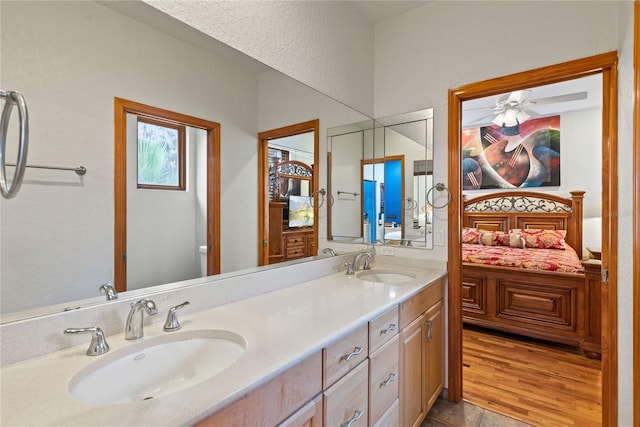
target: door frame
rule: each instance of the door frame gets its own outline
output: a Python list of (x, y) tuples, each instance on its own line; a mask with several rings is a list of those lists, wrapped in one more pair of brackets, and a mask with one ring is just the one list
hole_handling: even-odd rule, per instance
[(268, 159), (268, 145), (270, 140), (293, 136), (310, 132), (314, 132), (314, 158), (312, 183), (313, 193), (314, 215), (313, 238), (315, 243), (314, 247), (317, 248), (318, 236), (318, 206), (319, 172), (319, 119), (315, 119), (306, 122), (290, 125), (275, 129), (265, 131), (258, 133), (258, 266), (269, 265), (269, 182)]
[(448, 121), (448, 182), (452, 198), (448, 208), (448, 228), (449, 232), (448, 253), (448, 335), (448, 400), (457, 401), (462, 400), (462, 358), (461, 231), (462, 208), (461, 155), (461, 129), (462, 105), (464, 101), (507, 92), (601, 73), (603, 80), (602, 131), (602, 192), (602, 269), (609, 272), (608, 283), (602, 283), (602, 409), (602, 425), (609, 426), (617, 425), (617, 386), (618, 382), (617, 343), (617, 259), (618, 225), (616, 216), (609, 213), (618, 211), (617, 152), (617, 51), (602, 54), (479, 82), (464, 85), (449, 90)]
[(207, 135), (207, 235), (207, 275), (220, 274), (220, 264), (220, 124), (212, 121), (202, 119), (120, 98), (114, 97), (115, 138), (114, 185), (114, 285), (117, 292), (126, 291), (127, 211), (127, 183), (126, 179), (127, 161), (127, 134), (126, 129), (127, 113), (149, 118), (161, 118), (165, 121), (177, 124), (205, 130)]

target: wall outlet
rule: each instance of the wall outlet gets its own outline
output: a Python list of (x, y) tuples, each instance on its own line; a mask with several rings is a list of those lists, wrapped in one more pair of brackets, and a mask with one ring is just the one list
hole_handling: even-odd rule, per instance
[(387, 246), (381, 246), (380, 249), (381, 249), (381, 253), (382, 255), (391, 256), (395, 256), (395, 248)]
[(434, 233), (434, 245), (439, 246), (444, 246), (444, 234), (442, 230), (435, 230)]

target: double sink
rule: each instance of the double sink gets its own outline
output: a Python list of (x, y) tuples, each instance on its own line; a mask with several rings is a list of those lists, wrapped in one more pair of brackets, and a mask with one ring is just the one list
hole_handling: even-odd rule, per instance
[[(177, 332), (140, 340), (123, 348), (104, 355), (78, 372), (70, 381), (68, 390), (71, 396), (81, 402), (98, 405), (108, 405), (147, 400), (165, 396), (201, 383), (217, 375), (238, 361), (248, 348), (248, 343), (245, 338), (229, 330), (207, 329)], [(399, 285), (413, 280), (416, 276), (404, 271), (381, 268), (361, 271), (355, 274), (356, 278), (364, 283)]]

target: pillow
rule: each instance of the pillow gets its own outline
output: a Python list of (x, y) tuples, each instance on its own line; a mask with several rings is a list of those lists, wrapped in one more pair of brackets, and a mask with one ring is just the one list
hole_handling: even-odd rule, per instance
[(509, 237), (509, 246), (513, 248), (519, 248), (524, 249), (526, 246), (525, 239), (523, 235), (519, 232), (511, 229), (508, 235)]
[(493, 246), (509, 246), (509, 234), (505, 232), (501, 231), (494, 231), (490, 232), (489, 231), (485, 232), (482, 232), (480, 236), (480, 242), (482, 245)]
[(483, 230), (480, 230), (476, 228), (468, 227), (463, 227), (462, 234), (462, 243), (467, 243), (476, 244), (480, 243), (480, 236)]
[(566, 247), (565, 240), (566, 234), (566, 230), (527, 229), (514, 229), (513, 231), (521, 234), (524, 238), (526, 246), (531, 248), (552, 249), (557, 249), (564, 250)]

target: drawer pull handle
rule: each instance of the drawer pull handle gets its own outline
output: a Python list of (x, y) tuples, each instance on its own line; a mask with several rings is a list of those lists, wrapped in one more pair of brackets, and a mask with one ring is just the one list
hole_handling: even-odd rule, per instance
[(380, 388), (387, 387), (389, 384), (397, 379), (397, 374), (395, 373), (390, 373), (388, 379), (381, 382), (380, 384)]
[(363, 350), (363, 347), (355, 347), (353, 352), (350, 353), (346, 355), (341, 356), (340, 360), (343, 360), (348, 361), (353, 357), (360, 354)]
[(350, 427), (363, 416), (363, 411), (357, 410), (354, 411), (354, 416), (349, 420), (345, 423), (341, 424), (340, 427)]
[(397, 327), (397, 325), (392, 323), (385, 329), (380, 331), (380, 335), (386, 335), (390, 332), (394, 331)]

